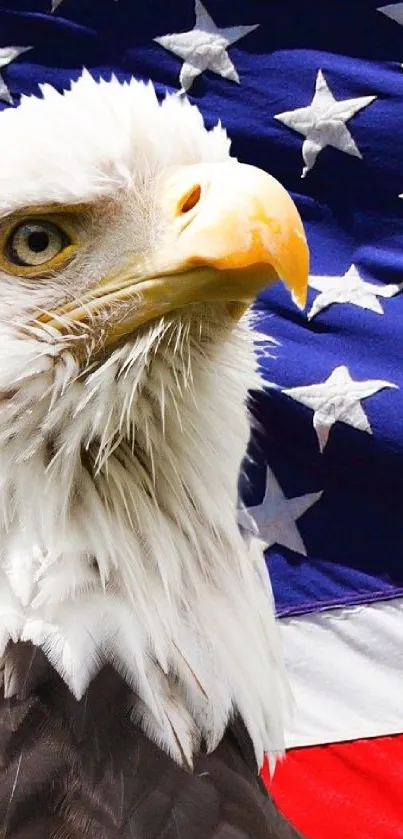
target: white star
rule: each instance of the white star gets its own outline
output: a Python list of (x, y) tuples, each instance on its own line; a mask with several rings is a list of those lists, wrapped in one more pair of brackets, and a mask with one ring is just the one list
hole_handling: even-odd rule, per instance
[(310, 276), (308, 285), (321, 293), (316, 298), (307, 316), (309, 321), (321, 311), (335, 303), (350, 303), (358, 307), (372, 311), (382, 315), (384, 310), (377, 297), (386, 298), (391, 298), (403, 289), (403, 283), (398, 284), (376, 285), (362, 280), (354, 263), (343, 276)]
[(326, 446), (332, 426), (339, 421), (357, 429), (372, 434), (372, 430), (367, 417), (361, 405), (361, 400), (370, 396), (385, 388), (398, 388), (395, 384), (382, 380), (374, 380), (356, 381), (351, 378), (348, 368), (342, 365), (334, 370), (325, 382), (309, 386), (284, 389), (283, 393), (302, 404), (314, 410), (313, 423), (318, 439), (321, 453)]
[(215, 23), (200, 0), (195, 0), (195, 15), (196, 19), (194, 28), (187, 32), (171, 34), (154, 38), (156, 42), (184, 60), (180, 73), (179, 81), (183, 92), (188, 91), (197, 77), (207, 69), (225, 78), (239, 83), (240, 81), (237, 71), (227, 52), (227, 48), (257, 28), (260, 24), (250, 25), (241, 25), (221, 28), (217, 27)]
[(403, 2), (399, 2), (397, 3), (389, 4), (378, 8), (377, 10), (396, 22), (401, 25), (403, 25)]
[(259, 536), (267, 548), (275, 544), (284, 546), (304, 556), (307, 552), (305, 546), (295, 522), (314, 504), (320, 499), (322, 492), (311, 493), (301, 496), (289, 499), (285, 497), (278, 482), (270, 468), (267, 466), (265, 495), (260, 505), (248, 508), (241, 508), (238, 512), (238, 523), (247, 531)]
[[(33, 48), (29, 46), (22, 47), (12, 46), (0, 47), (0, 69), (7, 66), (21, 54)], [(13, 100), (9, 90), (0, 73), (0, 99), (8, 104), (13, 104)]]
[(305, 137), (302, 148), (302, 153), (305, 164), (302, 173), (302, 178), (313, 168), (319, 152), (327, 146), (331, 146), (345, 153), (361, 158), (362, 156), (353, 138), (346, 125), (347, 121), (359, 111), (373, 102), (377, 96), (367, 96), (344, 100), (336, 100), (327, 84), (323, 72), (319, 69), (316, 80), (315, 92), (311, 105), (275, 115), (276, 119)]

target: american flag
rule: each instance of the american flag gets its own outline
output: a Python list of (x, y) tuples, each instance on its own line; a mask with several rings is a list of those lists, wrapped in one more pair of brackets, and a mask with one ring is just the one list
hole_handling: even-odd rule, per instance
[(248, 528), (253, 518), (265, 543), (289, 672), (295, 697), (295, 715), (287, 731), (288, 757), (270, 782), (281, 808), (309, 839), (395, 839), (403, 836), (403, 437), (403, 2), (380, 6), (374, 0), (148, 0), (11, 0), (0, 6), (0, 107), (17, 105), (21, 94), (37, 94), (41, 81), (63, 89), (87, 67), (95, 76), (152, 79), (159, 94), (181, 89), (199, 106), (209, 127), (221, 119), (232, 138), (234, 156), (272, 172), (291, 192), (304, 219), (311, 251), (311, 276), (307, 311), (299, 314), (280, 286), (262, 294), (256, 305), (260, 330), (268, 339), (257, 346), (266, 388), (251, 399), (256, 423), (241, 480), (240, 525)]

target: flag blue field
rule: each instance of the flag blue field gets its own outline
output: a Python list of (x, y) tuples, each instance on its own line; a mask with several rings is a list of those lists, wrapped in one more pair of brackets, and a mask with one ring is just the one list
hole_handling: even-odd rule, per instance
[[(263, 293), (255, 305), (260, 335), (258, 352), (266, 389), (252, 395), (251, 406), (256, 423), (240, 483), (240, 524), (247, 529), (254, 521), (264, 541), (296, 704), (295, 715), (287, 730), (292, 784), (305, 784), (289, 811), (310, 839), (322, 839), (324, 814), (333, 822), (326, 839), (390, 839), (403, 836), (402, 769), (392, 756), (402, 752), (403, 712), (403, 47), (403, 2), (380, 6), (373, 0), (204, 0), (147, 0), (44, 0), (12, 0), (0, 6), (0, 108), (17, 106), (22, 94), (39, 94), (38, 84), (47, 82), (62, 90), (87, 67), (94, 76), (152, 79), (161, 98), (168, 91), (183, 91), (200, 108), (209, 127), (221, 120), (231, 136), (234, 156), (270, 171), (292, 193), (305, 224), (311, 252), (311, 274), (307, 310), (299, 313), (280, 285)], [(342, 795), (321, 794), (322, 767), (335, 756), (340, 781), (344, 765), (350, 791), (354, 786), (354, 764), (357, 793), (374, 801), (373, 826), (367, 828), (350, 801), (348, 825)], [(378, 772), (364, 794), (358, 780), (368, 771), (368, 748)], [(286, 762), (278, 793), (285, 810), (294, 793), (288, 789)], [(394, 768), (394, 780), (387, 779), (388, 766)], [(305, 810), (297, 810), (304, 793)]]

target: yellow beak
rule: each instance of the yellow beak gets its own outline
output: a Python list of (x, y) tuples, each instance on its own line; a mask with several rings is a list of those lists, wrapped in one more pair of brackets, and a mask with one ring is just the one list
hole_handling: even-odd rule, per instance
[[(173, 170), (157, 184), (156, 216), (165, 232), (162, 242), (150, 257), (141, 274), (129, 263), (120, 267), (114, 275), (102, 279), (97, 287), (92, 289), (79, 305), (71, 303), (54, 312), (54, 318), (46, 319), (63, 332), (67, 322), (87, 321), (103, 311), (102, 323), (107, 325), (105, 344), (113, 344), (143, 324), (193, 303), (226, 302), (233, 317), (238, 318), (263, 288), (279, 279), (283, 280), (298, 305), (303, 308), (306, 301), (309, 259), (308, 249), (300, 216), (290, 196), (276, 180), (263, 171), (251, 166), (231, 161), (227, 163), (189, 165)], [(118, 303), (124, 304), (121, 314), (116, 320)], [(110, 308), (112, 319), (105, 318)]]
[(232, 161), (226, 164), (202, 164), (181, 168), (165, 182), (163, 195), (164, 209), (174, 204), (175, 196), (186, 196), (185, 202), (192, 196), (196, 187), (200, 187), (200, 199), (191, 211), (193, 215), (187, 224), (188, 212), (178, 217), (177, 225), (183, 225), (176, 242), (175, 253), (178, 265), (182, 271), (200, 267), (216, 271), (214, 283), (208, 287), (209, 299), (226, 299), (244, 302), (249, 305), (260, 290), (275, 279), (283, 280), (298, 305), (304, 308), (306, 301), (309, 261), (308, 250), (302, 223), (296, 207), (286, 190), (270, 175), (255, 167)]

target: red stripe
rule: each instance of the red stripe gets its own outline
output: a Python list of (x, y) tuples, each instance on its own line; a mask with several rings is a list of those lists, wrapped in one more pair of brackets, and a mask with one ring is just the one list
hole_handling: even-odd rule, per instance
[[(366, 740), (360, 740), (348, 743), (291, 750), (282, 764), (277, 767), (271, 789), (280, 809), (308, 839), (393, 839), (403, 839), (403, 735)], [(270, 783), (267, 768), (264, 773), (265, 780)]]

